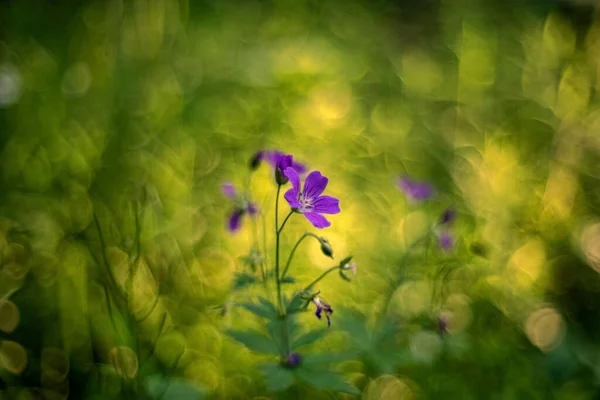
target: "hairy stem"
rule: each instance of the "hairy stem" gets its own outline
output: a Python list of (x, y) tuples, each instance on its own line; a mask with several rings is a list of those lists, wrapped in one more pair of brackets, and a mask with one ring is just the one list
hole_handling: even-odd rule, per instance
[(283, 281), (290, 266), (294, 255), (296, 250), (299, 246), (302, 241), (307, 237), (313, 237), (318, 240), (320, 241), (320, 238), (316, 235), (312, 233), (308, 232), (305, 232), (296, 243), (289, 256), (282, 274), (280, 280)]
[(330, 273), (340, 268), (339, 264), (330, 268), (324, 272), (310, 284), (304, 289), (305, 291), (310, 289), (314, 286), (320, 281), (324, 278)]

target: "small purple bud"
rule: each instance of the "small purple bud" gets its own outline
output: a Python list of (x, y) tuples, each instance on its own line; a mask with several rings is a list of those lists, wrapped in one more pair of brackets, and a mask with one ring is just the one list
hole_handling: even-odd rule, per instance
[(289, 368), (295, 368), (299, 366), (301, 362), (302, 358), (299, 354), (294, 352), (290, 352), (287, 357), (283, 365)]
[(256, 170), (260, 165), (264, 157), (264, 152), (262, 151), (260, 151), (253, 155), (253, 156), (250, 161), (250, 169), (252, 170)]
[(451, 208), (447, 208), (443, 213), (441, 217), (440, 216), (439, 224), (443, 225), (452, 223), (455, 219), (456, 215), (455, 211)]
[(452, 248), (453, 244), (453, 240), (450, 234), (448, 233), (441, 233), (438, 238), (440, 246), (446, 251), (450, 250)]

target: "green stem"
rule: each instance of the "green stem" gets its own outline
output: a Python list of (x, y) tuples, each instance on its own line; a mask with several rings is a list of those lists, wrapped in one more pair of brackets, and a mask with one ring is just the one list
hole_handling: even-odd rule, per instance
[(291, 252), (286, 263), (286, 265), (284, 269), (280, 279), (281, 281), (284, 279), (289, 268), (294, 255), (296, 250), (299, 246), (302, 241), (307, 237), (311, 236), (320, 241), (320, 238), (316, 235), (312, 233), (308, 232), (307, 232), (303, 234), (303, 235), (297, 242)]
[(275, 269), (275, 279), (277, 291), (277, 295), (278, 307), (283, 316), (285, 312), (283, 309), (283, 304), (281, 294), (281, 284), (279, 280), (279, 259), (280, 237), (280, 232), (278, 220), (278, 207), (281, 188), (281, 185), (278, 184), (276, 197), (275, 208), (275, 219), (276, 241)]
[(279, 227), (278, 232), (281, 232), (283, 229), (286, 223), (293, 213), (293, 211), (290, 211), (290, 212), (286, 217), (283, 222), (281, 226)]
[(310, 284), (304, 289), (305, 291), (310, 289), (314, 286), (326, 276), (333, 271), (339, 269), (340, 267), (341, 266), (337, 265), (330, 268), (323, 273)]

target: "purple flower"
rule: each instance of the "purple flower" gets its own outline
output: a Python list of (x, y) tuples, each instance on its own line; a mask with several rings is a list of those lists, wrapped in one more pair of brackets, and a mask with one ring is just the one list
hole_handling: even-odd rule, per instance
[(315, 296), (312, 300), (316, 307), (316, 311), (315, 314), (319, 320), (320, 319), (322, 318), (322, 313), (324, 312), (326, 316), (328, 324), (328, 328), (331, 324), (330, 316), (333, 312), (332, 307), (321, 298), (317, 296)]
[(446, 251), (450, 250), (453, 245), (453, 239), (450, 233), (449, 228), (455, 219), (456, 217), (455, 211), (451, 208), (447, 208), (440, 217), (438, 221), (438, 231), (437, 236), (440, 247)]
[(287, 191), (284, 196), (294, 211), (301, 213), (317, 228), (321, 229), (332, 225), (322, 214), (335, 214), (340, 213), (339, 200), (330, 196), (321, 196), (325, 189), (328, 183), (328, 178), (324, 177), (319, 171), (313, 171), (307, 177), (304, 184), (304, 191), (301, 190), (301, 185), (300, 178), (296, 170), (288, 167), (284, 172), (292, 184), (292, 188)]
[(293, 368), (298, 367), (300, 363), (302, 358), (299, 354), (294, 352), (290, 352), (284, 363), (285, 366), (289, 368)]
[(236, 188), (230, 183), (226, 183), (222, 185), (222, 190), (224, 195), (234, 201), (234, 208), (228, 219), (228, 230), (235, 233), (241, 226), (241, 218), (247, 213), (250, 215), (255, 215), (258, 211), (258, 210), (255, 204), (249, 201), (244, 197), (238, 194)]
[(433, 187), (429, 183), (422, 181), (416, 181), (405, 175), (399, 179), (398, 184), (399, 189), (403, 191), (410, 201), (417, 202), (429, 199), (433, 196), (434, 192)]
[(455, 211), (451, 208), (446, 208), (448, 209), (445, 209), (442, 215), (439, 220), (439, 224), (442, 225), (450, 224), (451, 223), (455, 220), (456, 216), (456, 215)]
[(263, 157), (273, 168), (277, 168), (281, 165), (286, 167), (280, 171), (283, 173), (287, 167), (291, 167), (295, 169), (298, 174), (304, 174), (307, 170), (306, 166), (293, 160), (293, 158), (288, 159), (290, 164), (285, 164), (289, 162), (287, 161), (283, 164), (281, 164), (282, 158), (286, 157), (290, 157), (279, 151), (275, 150), (267, 150), (263, 152)]
[(441, 247), (446, 251), (450, 250), (452, 248), (453, 244), (453, 240), (451, 235), (447, 232), (443, 232), (439, 234), (438, 235), (438, 240)]
[(447, 315), (441, 315), (438, 319), (438, 327), (439, 333), (443, 336), (448, 333), (449, 333), (449, 319)]

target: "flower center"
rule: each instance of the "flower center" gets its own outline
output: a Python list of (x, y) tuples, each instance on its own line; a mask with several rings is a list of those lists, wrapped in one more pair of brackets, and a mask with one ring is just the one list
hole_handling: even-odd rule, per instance
[(301, 206), (301, 210), (306, 210), (312, 206), (312, 199), (307, 198), (302, 195), (302, 193), (300, 193), (298, 197), (298, 202), (299, 202)]

